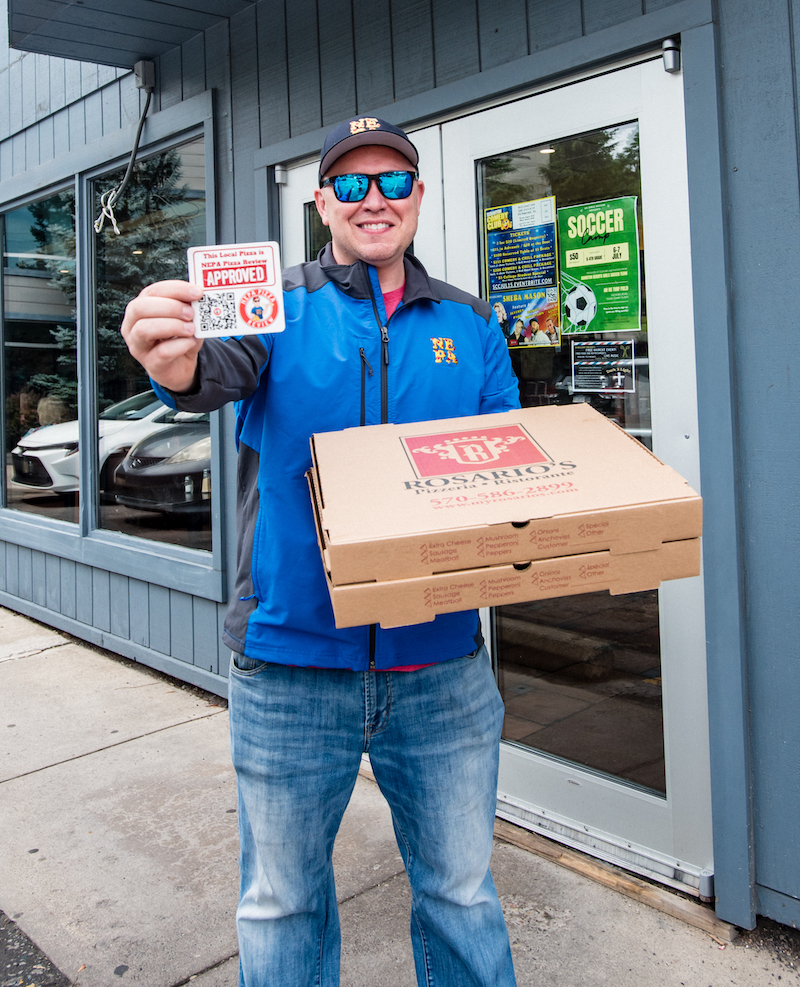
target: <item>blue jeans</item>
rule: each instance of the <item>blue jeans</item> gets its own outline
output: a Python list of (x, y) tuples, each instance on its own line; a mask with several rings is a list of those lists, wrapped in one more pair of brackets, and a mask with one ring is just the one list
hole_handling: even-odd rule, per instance
[(335, 987), (339, 984), (340, 932), (331, 856), (337, 831), (355, 784), (363, 752), (368, 750), (375, 778), (390, 806), (396, 837), (412, 889), (411, 934), (418, 985), (431, 987), (512, 987), (515, 983), (507, 932), (489, 867), (496, 799), (499, 744), (503, 709), (485, 648), (475, 654), (411, 672), (358, 672), (285, 666), (233, 656), (230, 678), (231, 751), (238, 779), (241, 887), (237, 921), (240, 949), (240, 987)]

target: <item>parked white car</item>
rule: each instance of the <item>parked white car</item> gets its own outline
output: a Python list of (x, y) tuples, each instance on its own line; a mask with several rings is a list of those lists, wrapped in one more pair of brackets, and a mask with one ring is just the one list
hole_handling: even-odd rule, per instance
[[(35, 488), (59, 494), (75, 493), (78, 489), (79, 467), (78, 444), (78, 420), (42, 426), (31, 430), (22, 437), (12, 452), (13, 473), (11, 481), (17, 487)], [(113, 485), (114, 472), (130, 447), (140, 439), (173, 423), (176, 413), (161, 402), (151, 389), (109, 407), (98, 415), (99, 482), (100, 490), (108, 492)]]

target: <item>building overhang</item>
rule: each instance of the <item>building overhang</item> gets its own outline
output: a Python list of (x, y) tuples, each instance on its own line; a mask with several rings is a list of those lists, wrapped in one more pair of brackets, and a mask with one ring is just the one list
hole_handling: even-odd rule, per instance
[(153, 59), (182, 44), (209, 28), (251, 6), (256, 0), (172, 0), (168, 3), (157, 0), (128, 0), (124, 5), (112, 0), (8, 0), (9, 42), (11, 47), (25, 51), (130, 69), (139, 59)]

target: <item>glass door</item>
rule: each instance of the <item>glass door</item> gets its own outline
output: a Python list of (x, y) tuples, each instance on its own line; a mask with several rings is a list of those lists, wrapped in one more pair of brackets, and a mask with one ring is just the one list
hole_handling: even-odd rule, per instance
[[(660, 58), (466, 117), (442, 126), (445, 251), (448, 280), (491, 301), (502, 325), (524, 406), (587, 402), (614, 420), (699, 488), (693, 323), (682, 79), (665, 73)], [(500, 815), (664, 881), (707, 891), (712, 870), (702, 583), (699, 577), (665, 584), (659, 591), (614, 597), (601, 593), (498, 608), (494, 615), (494, 659), (506, 709), (499, 798)]]

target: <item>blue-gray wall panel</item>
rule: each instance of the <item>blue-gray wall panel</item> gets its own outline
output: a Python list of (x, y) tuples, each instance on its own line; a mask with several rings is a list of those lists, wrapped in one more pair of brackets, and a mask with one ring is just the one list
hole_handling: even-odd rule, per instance
[(120, 92), (120, 104), (121, 126), (126, 127), (138, 123), (143, 105), (140, 96), (141, 91), (135, 87), (133, 76), (130, 75), (119, 80)]
[(286, 13), (289, 93), (292, 133), (304, 132), (321, 126), (319, 47), (316, 0), (294, 0), (287, 5)]
[(19, 546), (8, 544), (6, 547), (6, 581), (5, 588), (8, 593), (14, 596), (19, 596)]
[(170, 591), (164, 587), (157, 586), (150, 584), (149, 589), (150, 648), (165, 654), (170, 654), (170, 610), (169, 603)]
[(233, 174), (231, 116), (230, 76), (228, 68), (230, 45), (228, 22), (222, 22), (206, 32), (206, 42), (205, 57), (207, 86), (215, 91), (216, 149), (215, 175), (217, 210), (217, 243), (230, 243), (236, 239), (235, 204), (233, 200)]
[(65, 106), (80, 98), (82, 94), (81, 83), (81, 63), (71, 59), (65, 60)]
[(589, 34), (607, 27), (633, 19), (642, 14), (642, 0), (583, 0), (583, 25), (585, 34)]
[(423, 92), (433, 87), (435, 82), (433, 55), (431, 7), (429, 0), (391, 0), (392, 48), (394, 68), (395, 100)]
[(15, 175), (23, 173), (27, 170), (26, 155), (27, 157), (27, 140), (25, 132), (17, 132), (11, 139), (12, 157), (12, 170)]
[(9, 88), (9, 133), (13, 134), (18, 132), (23, 126), (22, 64), (25, 58), (21, 57), (11, 63), (7, 71)]
[(25, 142), (25, 168), (28, 170), (37, 167), (40, 162), (40, 146), (38, 125), (35, 124), (23, 131)]
[(80, 89), (81, 95), (85, 96), (92, 92), (98, 88), (98, 65), (86, 62), (80, 62)]
[(44, 553), (39, 551), (33, 551), (31, 554), (31, 566), (33, 591), (31, 598), (37, 605), (43, 606), (47, 606), (46, 575), (46, 557)]
[(98, 139), (103, 135), (102, 94), (100, 91), (96, 91), (87, 96), (83, 103), (85, 123), (85, 143), (90, 143)]
[(159, 109), (164, 109), (180, 102), (182, 98), (182, 49), (178, 47), (164, 54), (158, 59), (157, 68), (157, 90), (156, 90)]
[(92, 572), (92, 624), (101, 630), (110, 631), (111, 627), (110, 600), (110, 572), (93, 567)]
[(53, 115), (53, 140), (56, 155), (64, 154), (69, 151), (69, 112), (66, 108)]
[(38, 120), (49, 114), (51, 109), (50, 58), (38, 55), (35, 58), (35, 118)]
[(477, 0), (439, 0), (433, 6), (433, 31), (436, 86), (442, 85), (478, 72), (481, 67), (480, 47), (478, 43), (478, 23)]
[(4, 181), (12, 177), (13, 173), (13, 148), (11, 140), (5, 140), (0, 146), (0, 181)]
[(83, 102), (77, 102), (68, 106), (67, 110), (69, 118), (69, 130), (70, 150), (76, 149), (82, 147), (86, 142), (86, 133), (85, 110)]
[(61, 561), (58, 557), (50, 555), (45, 555), (46, 606), (55, 612), (60, 612), (62, 608), (61, 593)]
[(255, 8), (251, 7), (230, 20), (231, 48), (236, 54), (231, 63), (232, 114), (234, 157), (234, 183), (236, 202), (237, 239), (243, 243), (255, 240), (254, 203), (255, 194), (251, 164), (253, 151), (259, 146), (259, 132), (260, 122), (257, 95), (258, 91), (258, 42), (256, 34)]
[(219, 661), (217, 635), (217, 605), (214, 601), (204, 600), (194, 597), (192, 601), (193, 655), (193, 664), (212, 672), (217, 673), (219, 668)]
[(55, 155), (54, 128), (54, 116), (49, 116), (38, 125), (40, 146), (40, 161), (45, 162), (53, 159)]
[(130, 637), (134, 643), (149, 648), (150, 644), (149, 590), (148, 584), (143, 581), (131, 578), (128, 583), (130, 611), (133, 615)]
[(18, 592), (21, 598), (29, 601), (33, 601), (32, 549), (25, 547), (20, 547), (18, 555)]
[(787, 781), (800, 777), (800, 646), (799, 579), (800, 527), (797, 523), (797, 494), (800, 477), (800, 440), (795, 426), (800, 409), (794, 351), (786, 332), (796, 321), (791, 300), (800, 288), (800, 271), (795, 261), (800, 249), (800, 207), (793, 55), (790, 13), (786, 0), (766, 0), (754, 8), (746, 3), (720, 4), (720, 41), (727, 152), (731, 273), (730, 287), (734, 321), (742, 516), (745, 520), (743, 572), (745, 580), (756, 843), (756, 882), (779, 892), (797, 894), (800, 890), (800, 786)]
[(194, 632), (192, 616), (193, 611), (191, 595), (171, 590), (169, 596), (170, 620), (170, 648), (168, 653), (181, 660), (192, 663), (194, 654)]
[(9, 73), (7, 69), (0, 72), (0, 140), (4, 140), (10, 133), (10, 106)]
[(204, 38), (201, 33), (182, 45), (182, 53), (181, 57), (182, 69), (183, 98), (186, 99), (205, 91), (206, 86), (205, 79)]
[(480, 36), (480, 62), (483, 70), (514, 60), (528, 54), (528, 20), (525, 0), (509, 0), (501, 5), (494, 0), (478, 0), (478, 17)]
[(531, 53), (580, 37), (582, 33), (582, 21), (581, 0), (561, 0), (556, 5), (550, 0), (528, 0), (528, 29), (529, 45)]
[(355, 62), (351, 4), (350, 0), (326, 0), (319, 8), (320, 85), (322, 104), (322, 125), (331, 126), (340, 120), (354, 115), (356, 111), (356, 91)]
[(0, 542), (0, 591), (6, 591), (7, 584), (6, 561), (6, 542)]
[(120, 94), (120, 87), (118, 82), (102, 88), (101, 92), (102, 106), (102, 130), (103, 134), (107, 134), (113, 131), (120, 129), (121, 125)]
[(355, 49), (356, 67), (357, 112), (363, 113), (388, 104), (394, 99), (394, 81), (391, 40), (390, 0), (353, 0), (353, 19), (359, 25), (358, 42)]
[(261, 142), (267, 144), (290, 137), (285, 6), (283, 0), (265, 0), (256, 6), (257, 29), (259, 41), (258, 69), (259, 79), (259, 103)]
[(26, 54), (20, 61), (22, 71), (21, 76), (22, 116), (22, 127), (31, 126), (37, 118), (36, 109), (36, 56), (32, 54)]
[[(122, 638), (129, 638), (131, 627), (128, 578), (119, 574), (111, 573), (109, 583), (110, 605), (110, 620), (109, 629), (112, 634)], [(134, 623), (139, 619), (134, 613)]]
[(61, 559), (59, 568), (60, 572), (60, 613), (69, 618), (75, 618), (77, 613), (76, 596), (76, 564), (71, 560)]
[(92, 568), (78, 562), (76, 566), (76, 619), (82, 623), (92, 625), (93, 613)]

